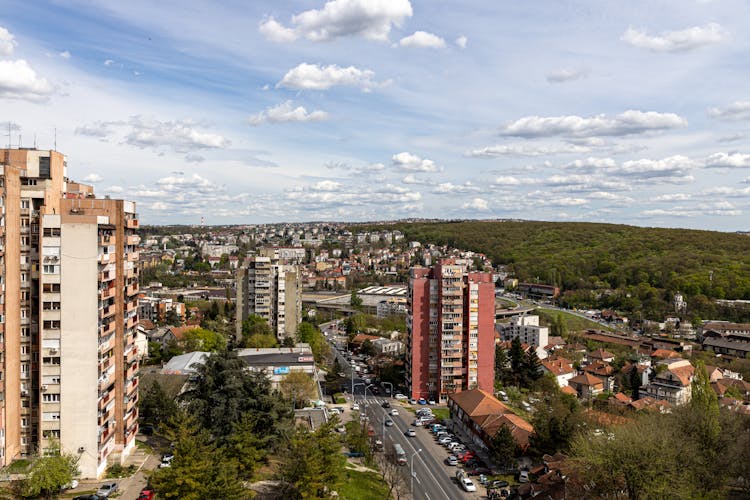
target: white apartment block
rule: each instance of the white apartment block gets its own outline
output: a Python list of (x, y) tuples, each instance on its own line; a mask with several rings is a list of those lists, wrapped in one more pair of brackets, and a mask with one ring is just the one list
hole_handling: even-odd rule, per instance
[(537, 354), (540, 359), (545, 359), (548, 355), (544, 348), (549, 344), (549, 332), (548, 328), (539, 325), (539, 316), (533, 315), (516, 316), (511, 319), (510, 323), (497, 325), (502, 340), (507, 341), (518, 337), (520, 341), (534, 347)]

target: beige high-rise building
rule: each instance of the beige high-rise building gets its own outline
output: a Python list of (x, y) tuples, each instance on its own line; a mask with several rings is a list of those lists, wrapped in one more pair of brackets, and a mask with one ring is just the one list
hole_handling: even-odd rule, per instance
[(295, 337), (298, 326), (301, 320), (301, 280), (299, 266), (279, 263), (278, 259), (266, 256), (256, 256), (248, 259), (245, 264), (240, 267), (237, 273), (237, 318), (236, 331), (238, 340), (242, 338), (242, 323), (251, 315), (257, 315), (266, 320), (278, 339), (282, 340), (287, 337)]
[(134, 345), (137, 315), (138, 271), (138, 237), (133, 233), (138, 226), (134, 202), (94, 198), (92, 187), (67, 180), (65, 158), (60, 152), (29, 149), (0, 150), (0, 197), (3, 213), (0, 223), (0, 280), (3, 286), (0, 295), (0, 346), (3, 355), (0, 364), (0, 464), (6, 465), (15, 459), (43, 452), (56, 440), (64, 451), (78, 454), (82, 477), (100, 477), (109, 463), (119, 462), (133, 449), (137, 423), (137, 361)]

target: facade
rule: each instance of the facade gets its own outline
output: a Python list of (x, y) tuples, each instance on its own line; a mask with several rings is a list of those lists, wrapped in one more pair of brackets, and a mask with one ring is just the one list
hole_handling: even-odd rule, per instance
[(263, 256), (256, 256), (248, 259), (246, 263), (237, 272), (237, 316), (236, 333), (239, 340), (242, 336), (242, 323), (251, 315), (258, 315), (267, 321), (272, 330), (280, 340), (289, 337), (294, 338), (298, 326), (301, 321), (301, 274), (298, 265), (280, 264), (277, 258)]
[(297, 371), (305, 373), (317, 382), (318, 376), (312, 352), (308, 344), (301, 343), (292, 348), (247, 348), (238, 350), (238, 357), (245, 362), (249, 371), (265, 374), (274, 390), (279, 390), (281, 381), (289, 374)]
[(494, 376), (494, 286), (491, 273), (467, 272), (465, 265), (457, 265), (453, 259), (446, 259), (431, 268), (417, 267), (411, 269), (408, 294), (406, 377), (407, 389), (411, 397), (446, 401), (449, 394), (468, 389), (478, 388), (492, 392)]
[(510, 323), (497, 326), (502, 340), (507, 341), (518, 337), (521, 342), (534, 347), (538, 357), (544, 360), (548, 355), (546, 347), (549, 343), (549, 331), (547, 327), (540, 326), (539, 321), (539, 316), (533, 315), (525, 315), (521, 316), (516, 316), (511, 319)]
[(109, 462), (118, 462), (134, 448), (137, 425), (137, 362), (135, 342), (138, 284), (138, 236), (132, 233), (138, 226), (134, 204), (120, 200), (96, 199), (90, 186), (74, 183), (65, 178), (65, 158), (60, 152), (19, 149), (0, 151), (2, 218), (0, 229), (2, 295), (0, 295), (2, 348), (0, 419), (0, 464), (47, 450), (54, 439), (65, 452), (78, 453), (82, 477), (100, 477)]
[(647, 386), (641, 388), (639, 392), (641, 396), (648, 396), (658, 400), (665, 400), (674, 405), (681, 405), (689, 403), (691, 398), (692, 381), (694, 374), (694, 366), (687, 360), (678, 358), (659, 361), (656, 366), (663, 365), (667, 369), (657, 369), (655, 376)]

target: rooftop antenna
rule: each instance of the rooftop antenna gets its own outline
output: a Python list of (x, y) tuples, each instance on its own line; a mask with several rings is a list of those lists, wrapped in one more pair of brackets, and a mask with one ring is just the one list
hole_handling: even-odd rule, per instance
[(37, 137), (35, 132), (34, 135), (34, 149), (37, 149)]

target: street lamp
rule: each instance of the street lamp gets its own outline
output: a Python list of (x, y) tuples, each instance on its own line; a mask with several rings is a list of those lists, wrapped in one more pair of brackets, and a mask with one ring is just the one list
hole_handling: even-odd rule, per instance
[(391, 398), (394, 396), (393, 391), (393, 384), (389, 382), (381, 382), (381, 385), (386, 385), (390, 386), (390, 392)]
[(411, 455), (410, 474), (411, 475), (410, 482), (410, 491), (413, 498), (413, 492), (414, 472), (413, 467), (414, 461), (414, 457), (421, 452), (423, 452), (421, 448), (417, 450)]

